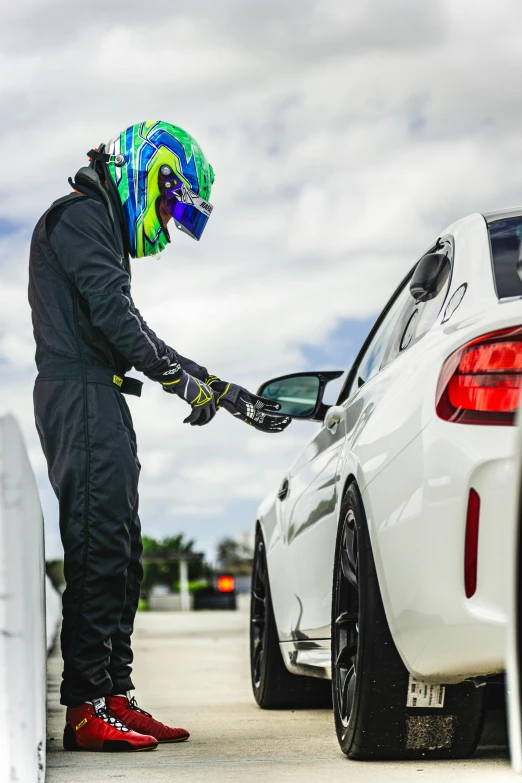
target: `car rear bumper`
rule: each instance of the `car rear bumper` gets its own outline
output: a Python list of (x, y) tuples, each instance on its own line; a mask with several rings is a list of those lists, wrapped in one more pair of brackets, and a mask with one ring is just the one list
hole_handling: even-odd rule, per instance
[[(502, 671), (505, 665), (505, 637), (509, 590), (508, 579), (513, 519), (512, 499), (514, 428), (455, 424), (444, 422), (437, 418), (430, 421), (426, 427), (366, 488), (363, 495), (385, 609), (392, 634), (405, 663), (414, 676), (427, 681), (456, 682), (471, 676), (479, 676)], [(474, 489), (480, 498), (477, 590), (471, 598), (466, 598), (464, 583), (464, 551), (467, 508), (470, 489)]]

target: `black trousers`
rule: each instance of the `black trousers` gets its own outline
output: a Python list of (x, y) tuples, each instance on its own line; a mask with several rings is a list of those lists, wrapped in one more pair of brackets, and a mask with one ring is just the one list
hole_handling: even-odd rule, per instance
[(124, 397), (114, 385), (77, 379), (37, 379), (34, 391), (35, 420), (48, 466), (50, 480), (59, 502), (61, 540), (63, 544), (66, 587), (63, 598), (63, 619), (61, 642), (64, 665), (61, 704), (74, 706), (97, 697), (124, 692), (133, 688), (131, 639), (143, 572), (141, 562), (142, 547), (138, 505), (138, 482), (140, 467), (131, 415)]

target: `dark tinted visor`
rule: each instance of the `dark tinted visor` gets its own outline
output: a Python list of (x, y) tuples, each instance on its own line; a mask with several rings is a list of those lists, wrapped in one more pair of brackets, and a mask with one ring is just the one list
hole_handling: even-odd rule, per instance
[(205, 203), (211, 208), (208, 213), (194, 204), (187, 204), (177, 200), (170, 200), (164, 204), (172, 216), (178, 229), (188, 234), (193, 238), (199, 241), (207, 224), (212, 208), (206, 201)]

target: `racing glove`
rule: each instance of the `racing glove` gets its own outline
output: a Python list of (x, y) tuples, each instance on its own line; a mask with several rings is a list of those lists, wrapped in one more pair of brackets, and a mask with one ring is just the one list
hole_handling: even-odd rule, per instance
[(244, 422), (263, 432), (281, 432), (285, 430), (292, 420), (287, 416), (273, 415), (273, 412), (280, 410), (281, 406), (279, 403), (260, 397), (235, 384), (225, 382), (214, 376), (205, 379), (207, 384), (215, 393), (217, 408), (223, 407), (230, 413)]
[(192, 426), (202, 426), (210, 422), (217, 412), (213, 389), (207, 384), (194, 377), (182, 369), (179, 362), (171, 365), (167, 371), (163, 373), (161, 382), (165, 391), (176, 394), (191, 405), (192, 411), (184, 421)]

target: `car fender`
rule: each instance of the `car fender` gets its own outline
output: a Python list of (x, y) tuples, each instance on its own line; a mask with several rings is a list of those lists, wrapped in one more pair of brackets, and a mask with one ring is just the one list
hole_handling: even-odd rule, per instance
[(288, 577), (288, 549), (283, 539), (282, 516), (282, 507), (277, 495), (277, 490), (267, 496), (258, 509), (257, 520), (257, 525), (262, 534), (265, 545), (269, 583), (273, 609), (277, 628), (280, 641), (292, 639), (292, 621), (291, 610), (293, 606), (293, 602), (289, 600), (289, 592), (291, 588)]

